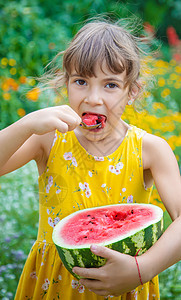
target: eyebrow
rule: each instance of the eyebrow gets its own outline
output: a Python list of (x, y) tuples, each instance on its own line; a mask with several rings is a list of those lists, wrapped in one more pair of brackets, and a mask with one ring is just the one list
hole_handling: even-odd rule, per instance
[(109, 78), (105, 78), (104, 81), (117, 81), (124, 84), (124, 81), (120, 79), (119, 79), (116, 77), (107, 77)]
[[(108, 78), (104, 78), (103, 81), (117, 81), (123, 84), (124, 84), (124, 81), (120, 79), (119, 79), (116, 77), (106, 77)], [(70, 77), (83, 77), (81, 78), (85, 77), (83, 78), (89, 78), (86, 76), (82, 76), (78, 74), (74, 73), (76, 74), (71, 74)]]

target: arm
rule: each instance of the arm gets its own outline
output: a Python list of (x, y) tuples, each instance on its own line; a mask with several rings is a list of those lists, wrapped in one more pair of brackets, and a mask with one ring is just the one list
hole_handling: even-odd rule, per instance
[(149, 280), (161, 272), (181, 259), (181, 185), (180, 174), (176, 159), (169, 145), (162, 139), (148, 134), (145, 136), (143, 144), (144, 162), (144, 167), (150, 169), (157, 189), (162, 200), (173, 221), (173, 222), (164, 233), (160, 239), (144, 254), (139, 257), (138, 258), (144, 283)]
[(42, 155), (42, 142), (43, 138), (39, 137), (56, 130), (57, 129), (61, 132), (65, 132), (69, 130), (73, 130), (76, 126), (80, 124), (81, 118), (68, 106), (64, 105), (50, 108), (42, 109), (29, 114), (23, 118), (16, 122), (10, 126), (0, 131), (0, 175), (2, 175), (12, 171), (20, 167), (34, 158), (37, 161)]
[[(141, 273), (142, 281), (144, 283), (152, 279), (153, 277), (181, 259), (181, 186), (179, 170), (174, 154), (167, 143), (162, 139), (152, 135), (146, 134), (143, 141), (143, 164), (145, 170), (150, 170), (159, 193), (166, 208), (172, 218), (173, 222), (158, 241), (145, 253), (138, 257), (137, 258)], [(82, 279), (79, 282), (85, 285), (98, 295), (106, 296), (110, 294), (116, 296), (132, 290), (140, 284), (137, 268), (134, 257), (116, 252), (110, 249), (103, 247), (97, 247), (97, 249), (91, 251), (97, 255), (107, 258), (107, 263), (103, 267), (96, 269), (89, 269), (75, 268), (74, 272), (83, 277), (94, 279), (96, 280)]]

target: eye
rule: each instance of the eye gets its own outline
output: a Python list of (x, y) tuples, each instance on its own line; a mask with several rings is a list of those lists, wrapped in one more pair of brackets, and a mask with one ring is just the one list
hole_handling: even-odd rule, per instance
[(113, 89), (117, 87), (118, 87), (118, 85), (114, 83), (110, 83), (106, 84), (106, 88), (107, 86), (109, 89)]
[(76, 83), (81, 86), (86, 85), (86, 81), (82, 79), (79, 79), (75, 80), (75, 82)]

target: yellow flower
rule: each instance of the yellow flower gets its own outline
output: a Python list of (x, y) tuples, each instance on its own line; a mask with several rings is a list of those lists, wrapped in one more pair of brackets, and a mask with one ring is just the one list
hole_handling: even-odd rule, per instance
[(67, 89), (68, 88), (63, 88), (62, 87), (61, 92), (64, 96), (68, 96)]
[(10, 100), (11, 96), (10, 93), (3, 93), (3, 96), (4, 100), (8, 100), (6, 101)]
[(174, 73), (170, 74), (170, 79), (173, 80), (177, 80), (178, 79), (178, 75)]
[(166, 109), (166, 106), (162, 103), (158, 102), (154, 102), (152, 106), (154, 110), (155, 108), (157, 110), (158, 109), (162, 109), (162, 110)]
[(27, 92), (26, 96), (28, 99), (29, 100), (36, 102), (38, 99), (40, 93), (40, 89), (39, 88), (35, 88)]
[(10, 74), (13, 75), (15, 75), (17, 71), (16, 68), (11, 68), (10, 70)]
[(181, 73), (181, 66), (176, 66), (175, 69), (176, 73)]
[(177, 82), (174, 84), (174, 86), (176, 89), (180, 89), (181, 85), (181, 83)]
[(16, 65), (16, 60), (14, 59), (9, 59), (9, 65), (13, 67), (14, 66)]
[(170, 62), (170, 65), (173, 66), (177, 65), (177, 63), (173, 58)]
[(143, 94), (144, 99), (145, 98), (147, 98), (152, 95), (151, 94), (149, 91), (145, 91)]
[(23, 117), (26, 113), (24, 109), (23, 108), (19, 108), (17, 111), (17, 114), (21, 117)]
[(166, 62), (162, 60), (158, 60), (155, 62), (155, 66), (160, 68), (164, 68), (169, 66), (170, 65)]
[(35, 79), (31, 78), (32, 79), (28, 79), (28, 83), (30, 86), (34, 86), (36, 83)]
[(168, 96), (168, 94), (169, 96), (171, 92), (170, 89), (167, 88), (163, 90), (161, 94), (162, 97), (164, 98)]
[(8, 59), (6, 58), (2, 58), (1, 60), (1, 64), (4, 66), (6, 66), (8, 63)]
[(165, 84), (165, 79), (164, 78), (160, 78), (158, 81), (158, 85), (161, 87), (163, 87)]

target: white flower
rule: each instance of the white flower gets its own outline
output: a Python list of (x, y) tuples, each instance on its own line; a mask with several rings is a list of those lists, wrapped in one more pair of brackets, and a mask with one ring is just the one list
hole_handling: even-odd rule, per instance
[(106, 184), (102, 184), (101, 187), (105, 188), (106, 186)]
[(126, 190), (126, 188), (122, 188), (122, 192), (125, 192)]
[(117, 175), (118, 175), (122, 172), (118, 169), (117, 169), (113, 172)]
[(121, 173), (120, 168), (116, 168), (112, 165), (109, 166), (109, 171), (114, 174), (119, 175)]
[(53, 184), (53, 177), (51, 176), (49, 176), (48, 181), (49, 186), (51, 187)]
[(72, 158), (72, 152), (68, 152), (64, 153), (64, 154), (63, 156), (65, 160), (71, 160)]
[(72, 162), (73, 166), (77, 167), (77, 165), (78, 165), (76, 160), (74, 156), (72, 159)]
[(50, 284), (50, 281), (47, 279), (45, 279), (45, 283)]
[(58, 277), (59, 280), (62, 280), (62, 276), (60, 274)]
[(48, 220), (48, 224), (52, 227), (54, 227), (54, 225), (53, 221), (51, 217), (49, 217)]
[(43, 291), (44, 290), (47, 290), (49, 287), (50, 286), (46, 283), (45, 282), (42, 286)]
[(47, 183), (46, 189), (46, 193), (49, 193), (50, 189), (50, 185), (48, 184)]
[(77, 289), (79, 285), (79, 282), (76, 280), (72, 280), (71, 284), (73, 289)]
[(110, 165), (109, 167), (109, 171), (113, 173), (114, 173), (115, 169), (113, 165)]
[(66, 143), (67, 141), (64, 139), (62, 139), (62, 142)]
[(85, 188), (84, 183), (83, 185), (80, 181), (79, 186), (79, 187), (81, 190), (85, 190)]
[(121, 162), (120, 162), (116, 165), (116, 169), (120, 169), (119, 170), (123, 168), (124, 164)]
[(88, 172), (88, 173), (91, 178), (93, 175), (91, 171)]
[(128, 195), (127, 202), (128, 203), (133, 203), (133, 196), (131, 194), (129, 197)]
[(61, 220), (59, 219), (61, 218), (57, 217), (55, 218), (53, 224), (54, 222), (54, 226)]
[(36, 272), (35, 270), (34, 272), (32, 272), (30, 273), (30, 277), (33, 279), (37, 279)]
[(89, 184), (85, 182), (84, 183), (84, 187), (87, 189), (89, 189)]
[(85, 289), (86, 288), (82, 285), (79, 285), (78, 289), (79, 293), (83, 293)]
[(94, 159), (97, 161), (104, 161), (104, 157), (100, 157), (94, 156)]
[(56, 194), (59, 194), (61, 191), (61, 189), (57, 189), (56, 192)]
[(50, 210), (48, 208), (47, 210), (47, 214), (49, 215), (50, 214)]
[(45, 290), (47, 290), (49, 287), (50, 281), (47, 279), (45, 279), (45, 283), (42, 285), (42, 289)]
[(91, 196), (91, 192), (90, 189), (87, 189), (85, 192), (86, 197), (89, 198)]

